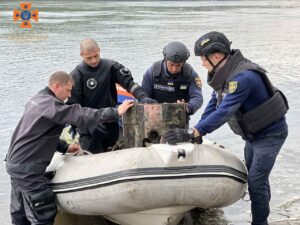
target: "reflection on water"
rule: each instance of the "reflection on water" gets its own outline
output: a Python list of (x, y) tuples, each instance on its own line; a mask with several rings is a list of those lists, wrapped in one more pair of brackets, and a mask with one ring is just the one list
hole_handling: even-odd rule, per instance
[[(300, 2), (296, 0), (262, 0), (250, 1), (242, 0), (222, 1), (218, 0), (206, 1), (97, 1), (90, 0), (60, 1), (31, 1), (34, 7), (39, 9), (39, 23), (32, 22), (32, 30), (22, 30), (12, 20), (13, 9), (19, 6), (20, 1), (1, 0), (0, 5), (0, 50), (1, 54), (0, 111), (0, 160), (5, 157), (12, 133), (23, 111), (24, 106), (29, 98), (46, 85), (48, 76), (56, 70), (61, 69), (69, 72), (80, 62), (79, 43), (83, 38), (92, 37), (99, 41), (101, 46), (101, 56), (115, 59), (130, 68), (137, 82), (141, 82), (143, 73), (153, 62), (162, 58), (162, 47), (172, 40), (184, 41), (192, 53), (194, 43), (201, 34), (213, 30), (223, 31), (233, 41), (232, 48), (240, 48), (245, 56), (266, 68), (272, 82), (286, 93), (291, 108), (287, 116), (289, 126), (289, 136), (279, 156), (271, 175), (272, 196), (270, 220), (272, 224), (280, 224), (276, 221), (299, 219), (300, 211), (300, 179), (298, 149), (300, 142), (298, 127), (300, 123), (300, 99), (297, 95), (300, 91), (300, 57), (299, 53), (300, 45)], [(198, 213), (201, 224), (235, 224), (239, 225), (247, 224), (250, 219), (250, 202), (240, 201), (221, 210), (210, 210), (211, 214)], [(1, 160), (0, 167), (0, 212), (1, 224), (9, 225), (9, 179), (5, 171), (5, 163)], [(226, 125), (207, 137), (224, 145), (243, 159), (243, 142), (231, 133)], [(203, 89), (205, 105), (210, 96), (211, 88), (205, 84), (206, 72), (201, 66), (198, 58), (191, 54), (189, 61), (199, 74), (204, 84)], [(194, 125), (200, 117), (203, 108), (191, 118), (190, 124)]]

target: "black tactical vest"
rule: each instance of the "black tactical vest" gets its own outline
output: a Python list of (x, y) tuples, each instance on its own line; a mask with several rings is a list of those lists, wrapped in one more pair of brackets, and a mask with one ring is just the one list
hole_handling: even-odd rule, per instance
[(257, 132), (261, 131), (266, 128), (270, 125), (278, 121), (285, 115), (289, 108), (287, 100), (283, 93), (272, 85), (266, 74), (266, 72), (263, 68), (256, 64), (243, 57), (240, 51), (236, 50), (232, 56), (228, 60), (224, 66), (218, 73), (225, 78), (224, 82), (221, 89), (215, 89), (217, 93), (218, 97), (218, 106), (222, 100), (224, 95), (228, 93), (229, 82), (238, 74), (246, 70), (250, 70), (254, 71), (261, 76), (266, 87), (270, 95), (270, 99), (266, 101), (254, 109), (245, 113), (242, 113), (241, 110), (237, 111), (233, 117), (227, 122), (235, 134), (242, 136), (244, 138), (252, 138)]
[(164, 75), (163, 65), (164, 61), (158, 61), (153, 64), (153, 78), (154, 82), (153, 93), (153, 98), (157, 100), (159, 104), (160, 103), (176, 103), (177, 99), (178, 100), (184, 99), (186, 103), (187, 102), (189, 101), (189, 88), (191, 83), (192, 77), (193, 69), (189, 64), (185, 63), (183, 66), (182, 70), (182, 74), (180, 75), (180, 79), (176, 79), (176, 81), (173, 81), (169, 79), (167, 79), (165, 73)]

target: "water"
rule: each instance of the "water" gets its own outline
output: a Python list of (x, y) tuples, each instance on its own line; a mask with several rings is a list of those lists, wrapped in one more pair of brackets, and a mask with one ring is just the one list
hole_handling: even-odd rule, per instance
[[(299, 224), (300, 218), (300, 191), (299, 152), (300, 138), (298, 130), (299, 123), (300, 99), (297, 95), (300, 91), (300, 41), (300, 2), (296, 0), (219, 1), (81, 1), (31, 1), (34, 8), (39, 8), (39, 23), (32, 22), (33, 29), (24, 30), (19, 28), (19, 24), (12, 21), (13, 9), (19, 6), (20, 1), (1, 0), (0, 5), (0, 78), (0, 103), (0, 160), (4, 159), (12, 133), (22, 113), (26, 101), (45, 85), (50, 74), (59, 69), (69, 72), (81, 61), (79, 53), (79, 43), (83, 38), (93, 37), (101, 44), (101, 56), (114, 59), (130, 68), (136, 81), (140, 83), (144, 72), (154, 61), (161, 59), (163, 47), (169, 42), (175, 40), (184, 42), (192, 52), (195, 41), (204, 33), (214, 30), (224, 32), (233, 43), (232, 48), (240, 48), (245, 56), (266, 68), (273, 83), (285, 93), (289, 101), (290, 107), (287, 117), (289, 125), (289, 136), (280, 154), (271, 175), (272, 196), (270, 221), (277, 225), (279, 220), (286, 224)], [(250, 203), (242, 200), (217, 212), (201, 215), (202, 224), (250, 224)], [(5, 163), (0, 162), (0, 216), (1, 224), (10, 224), (9, 211), (9, 178), (5, 171)], [(228, 127), (224, 126), (207, 138), (220, 142), (242, 158), (243, 141), (232, 134)], [(210, 96), (211, 90), (205, 82), (207, 74), (200, 64), (199, 58), (191, 54), (189, 61), (202, 78), (205, 106)], [(192, 118), (191, 125), (195, 124), (201, 115), (203, 108)]]

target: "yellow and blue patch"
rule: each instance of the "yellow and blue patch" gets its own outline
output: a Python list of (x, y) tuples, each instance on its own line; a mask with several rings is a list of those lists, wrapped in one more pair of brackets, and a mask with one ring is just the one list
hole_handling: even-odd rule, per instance
[(238, 86), (238, 82), (236, 81), (231, 81), (230, 83), (229, 81), (228, 91), (229, 93), (233, 93), (237, 90)]
[(199, 76), (196, 76), (195, 78), (195, 82), (197, 87), (202, 88), (202, 82)]

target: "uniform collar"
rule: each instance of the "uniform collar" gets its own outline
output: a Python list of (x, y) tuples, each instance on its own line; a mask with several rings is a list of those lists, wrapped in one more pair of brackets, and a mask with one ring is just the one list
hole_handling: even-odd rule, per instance
[(92, 67), (83, 61), (82, 60), (82, 65), (84, 69), (90, 71), (94, 71), (98, 70), (101, 66), (103, 61), (101, 58), (100, 61), (96, 67)]
[(45, 88), (40, 91), (39, 90), (39, 94), (50, 95), (54, 97), (57, 97), (55, 95), (47, 85)]
[(56, 96), (48, 86), (45, 87), (45, 88), (38, 92), (40, 93), (37, 94), (45, 95), (49, 95), (55, 98), (55, 100), (56, 100), (63, 103), (63, 101), (62, 101), (56, 97)]
[(240, 50), (236, 49), (238, 50), (232, 50), (232, 54), (228, 56), (228, 57), (225, 64), (216, 71), (213, 76), (208, 75), (207, 79), (207, 83), (215, 90), (222, 90), (224, 86), (227, 79), (228, 79), (238, 63), (243, 60), (244, 60), (244, 58), (241, 53)]

